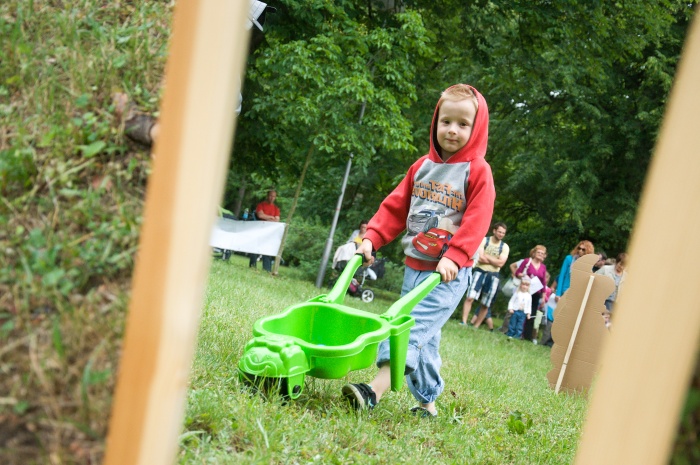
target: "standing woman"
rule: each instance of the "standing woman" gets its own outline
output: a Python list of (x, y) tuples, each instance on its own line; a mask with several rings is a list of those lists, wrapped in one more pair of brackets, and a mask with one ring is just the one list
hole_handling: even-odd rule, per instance
[(610, 277), (615, 282), (615, 289), (611, 295), (605, 300), (605, 306), (608, 311), (612, 312), (614, 304), (616, 301), (626, 277), (626, 271), (627, 253), (620, 253), (617, 257), (616, 263), (611, 265), (605, 265), (595, 273)]
[(546, 267), (543, 263), (546, 257), (546, 248), (542, 245), (536, 245), (530, 252), (529, 259), (523, 261), (516, 271), (515, 275), (519, 278), (525, 275), (529, 276), (531, 279), (535, 277), (539, 280), (543, 287), (532, 295), (532, 302), (531, 313), (528, 319), (525, 320), (525, 324), (523, 332), (523, 339), (536, 343), (536, 339), (533, 339), (533, 332), (535, 317), (544, 288), (547, 284), (546, 277), (547, 272)]
[(570, 286), (571, 270), (573, 263), (580, 257), (589, 254), (593, 254), (595, 250), (593, 245), (590, 241), (584, 240), (577, 245), (564, 260), (560, 272), (557, 285), (555, 301), (558, 302), (560, 297), (566, 292)]

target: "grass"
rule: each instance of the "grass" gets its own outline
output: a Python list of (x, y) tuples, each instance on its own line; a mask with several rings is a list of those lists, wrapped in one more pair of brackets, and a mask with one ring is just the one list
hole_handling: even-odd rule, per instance
[[(236, 367), (245, 343), (251, 338), (253, 321), (326, 292), (293, 277), (294, 270), (286, 270), (277, 279), (248, 268), (246, 259), (235, 256), (228, 262), (213, 262), (205, 301), (187, 405), (185, 424), (180, 440), (179, 463), (408, 463), (559, 464), (572, 463), (586, 410), (586, 398), (580, 395), (554, 394), (545, 377), (550, 368), (549, 349), (517, 341), (510, 342), (501, 334), (466, 328), (451, 319), (444, 328), (441, 349), (446, 390), (438, 400), (440, 416), (431, 422), (412, 417), (407, 410), (416, 403), (406, 388), (386, 395), (374, 412), (358, 414), (350, 410), (338, 394), (343, 383), (369, 381), (376, 370), (372, 367), (351, 372), (343, 379), (324, 380), (307, 377), (305, 390), (299, 399), (286, 403), (278, 397), (268, 399), (252, 394), (238, 381)], [(346, 305), (381, 314), (398, 296), (386, 295), (368, 304), (346, 295)]]
[(129, 283), (137, 247), (145, 187), (150, 168), (149, 151), (126, 142), (111, 100), (113, 91), (127, 92), (139, 107), (149, 112), (157, 110), (172, 13), (172, 2), (106, 2), (99, 0), (0, 0), (0, 227), (0, 411), (0, 464), (98, 463), (103, 451), (129, 293)]

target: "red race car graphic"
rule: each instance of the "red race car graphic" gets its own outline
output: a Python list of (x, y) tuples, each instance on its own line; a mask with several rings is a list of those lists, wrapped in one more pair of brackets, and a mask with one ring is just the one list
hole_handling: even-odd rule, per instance
[(414, 238), (412, 242), (417, 251), (434, 258), (440, 258), (447, 251), (448, 243), (452, 236), (451, 232), (438, 228), (432, 228), (425, 232), (420, 232)]

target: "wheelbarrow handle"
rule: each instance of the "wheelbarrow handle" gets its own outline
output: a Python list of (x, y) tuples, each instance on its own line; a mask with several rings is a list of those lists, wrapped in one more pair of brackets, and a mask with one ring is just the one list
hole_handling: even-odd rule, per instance
[(333, 304), (342, 304), (347, 291), (356, 271), (363, 262), (363, 255), (359, 254), (355, 254), (348, 262), (345, 268), (337, 280), (330, 292), (325, 296), (324, 301)]
[(407, 315), (412, 311), (413, 307), (417, 304), (435, 288), (441, 282), (441, 276), (439, 272), (434, 272), (416, 287), (397, 301), (384, 313), (380, 316), (385, 319), (390, 321), (400, 316)]

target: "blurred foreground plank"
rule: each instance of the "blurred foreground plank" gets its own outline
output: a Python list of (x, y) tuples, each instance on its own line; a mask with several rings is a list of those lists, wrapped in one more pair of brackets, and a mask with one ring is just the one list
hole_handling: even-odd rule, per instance
[(208, 241), (221, 197), (233, 135), (239, 85), (248, 48), (249, 32), (244, 28), (250, 6), (249, 0), (179, 0), (175, 7), (161, 116), (161, 131), (154, 148), (154, 165), (148, 184), (144, 217), (114, 401), (110, 420), (105, 459), (107, 465), (153, 465), (173, 463), (177, 453), (178, 439), (182, 426), (189, 373), (195, 345), (201, 306), (211, 257)]

